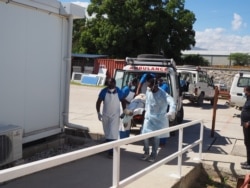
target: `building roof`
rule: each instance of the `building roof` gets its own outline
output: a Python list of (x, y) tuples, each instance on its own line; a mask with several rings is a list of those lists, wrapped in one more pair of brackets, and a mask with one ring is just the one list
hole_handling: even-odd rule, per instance
[(72, 57), (76, 57), (89, 58), (99, 58), (108, 57), (108, 55), (104, 55), (92, 54), (72, 54)]
[(182, 51), (182, 54), (185, 55), (189, 55), (193, 54), (198, 55), (204, 55), (202, 56), (206, 55), (223, 56), (228, 56), (232, 53), (245, 53), (250, 54), (250, 51), (218, 51), (202, 50), (185, 50), (187, 51)]

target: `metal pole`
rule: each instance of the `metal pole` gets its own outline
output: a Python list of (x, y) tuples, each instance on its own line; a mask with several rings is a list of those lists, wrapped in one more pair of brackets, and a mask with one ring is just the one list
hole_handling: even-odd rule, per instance
[(200, 137), (201, 141), (199, 145), (199, 160), (202, 160), (202, 152), (203, 140), (204, 126), (203, 122), (201, 122), (200, 131)]
[(120, 147), (118, 146), (116, 147), (114, 147), (113, 150), (113, 183), (112, 187), (115, 188), (119, 187), (120, 177)]
[(182, 150), (183, 136), (183, 128), (180, 128), (179, 131), (179, 140), (178, 147), (178, 151), (181, 151), (179, 155), (178, 156), (178, 167), (179, 175), (178, 173), (179, 177), (180, 178), (181, 178), (182, 170), (182, 154), (183, 156)]
[(211, 133), (211, 137), (214, 137), (215, 121), (216, 119), (216, 110), (217, 106), (218, 98), (219, 91), (217, 86), (215, 86), (215, 93), (214, 98), (213, 111), (212, 124)]

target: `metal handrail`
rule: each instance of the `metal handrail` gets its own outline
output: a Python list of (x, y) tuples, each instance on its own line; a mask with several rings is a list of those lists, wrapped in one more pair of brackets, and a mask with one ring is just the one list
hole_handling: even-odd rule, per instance
[[(149, 133), (143, 134), (137, 136), (121, 139), (116, 141), (110, 142), (87, 148), (82, 149), (68, 153), (56, 156), (33, 162), (10, 168), (2, 170), (0, 170), (0, 183), (1, 183), (21, 177), (37, 172), (67, 163), (108, 150), (112, 148), (114, 149), (113, 164), (113, 176), (112, 187), (114, 188), (123, 187), (155, 169), (168, 162), (178, 157), (178, 171), (177, 178), (181, 178), (182, 155), (190, 149), (198, 145), (199, 145), (199, 155), (198, 159), (201, 160), (202, 147), (204, 126), (202, 120), (196, 120), (194, 121), (178, 125)], [(172, 154), (148, 167), (132, 175), (127, 178), (120, 181), (120, 146), (127, 144), (133, 143), (148, 138), (160, 135), (171, 132), (179, 129), (179, 136), (178, 151)], [(182, 149), (183, 141), (183, 128), (192, 126), (197, 124), (200, 124), (200, 138), (192, 143), (183, 148)]]

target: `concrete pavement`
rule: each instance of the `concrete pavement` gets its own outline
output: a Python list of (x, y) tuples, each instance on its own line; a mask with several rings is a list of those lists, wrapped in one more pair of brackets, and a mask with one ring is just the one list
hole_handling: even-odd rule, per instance
[[(203, 119), (205, 124), (203, 148), (202, 163), (210, 166), (217, 174), (222, 171), (227, 172), (236, 177), (250, 172), (240, 168), (240, 162), (247, 160), (243, 140), (242, 128), (239, 126), (240, 120), (237, 115), (241, 112), (231, 107), (226, 106), (224, 100), (218, 100), (214, 137), (211, 137), (212, 115), (212, 107), (207, 101), (202, 108), (192, 105), (184, 100), (184, 122), (186, 122), (198, 119)], [(63, 165), (8, 182), (0, 186), (4, 188), (21, 188), (25, 187), (48, 188), (63, 188), (69, 187), (80, 188), (84, 187), (97, 188), (104, 188), (112, 186), (112, 160), (108, 159), (105, 153), (95, 155)], [(100, 88), (92, 87), (71, 85), (70, 97), (69, 122), (89, 128), (89, 132), (95, 140), (101, 141), (103, 137), (102, 123), (98, 121), (95, 106), (96, 99)], [(177, 160), (173, 160), (132, 183), (126, 187), (130, 188), (145, 187), (153, 188), (156, 187), (164, 188), (172, 187), (177, 184), (178, 180), (171, 175), (178, 173), (177, 164)], [(151, 165), (152, 163), (141, 161), (140, 157), (142, 153), (143, 143), (139, 142), (123, 146), (121, 153), (121, 180)], [(198, 147), (187, 152), (183, 157), (183, 164), (182, 168), (183, 182), (179, 187), (188, 188), (188, 182), (194, 181), (196, 174), (192, 171), (199, 165), (198, 161), (194, 160), (198, 154)], [(159, 149), (158, 160), (176, 151), (178, 144), (178, 135), (169, 138), (165, 147)], [(184, 129), (184, 144), (187, 144), (199, 137), (199, 125)], [(134, 128), (132, 137), (140, 132)], [(187, 176), (192, 172), (192, 176)]]
[[(204, 107), (199, 107), (192, 104), (187, 101), (183, 101), (184, 105), (184, 122), (191, 121), (197, 119), (203, 119), (205, 124), (204, 140), (203, 147), (202, 163), (205, 164), (210, 165), (216, 170), (222, 170), (230, 174), (232, 174), (236, 177), (250, 172), (250, 171), (241, 169), (240, 162), (245, 161), (246, 159), (246, 153), (243, 138), (242, 128), (240, 125), (239, 110), (226, 105), (226, 100), (219, 99), (217, 106), (215, 127), (213, 137), (211, 137), (212, 133), (212, 125), (213, 109), (209, 102), (205, 102)], [(96, 88), (90, 87), (80, 87), (72, 85), (72, 94), (70, 100), (72, 106), (80, 101), (87, 99), (89, 108), (88, 108), (87, 112), (83, 105), (79, 105), (82, 109), (70, 108), (70, 122), (79, 123), (85, 122), (82, 124), (87, 126), (93, 135), (103, 135), (101, 123), (97, 119), (97, 117), (93, 102), (95, 102), (97, 95)], [(192, 139), (199, 134), (198, 130), (189, 129), (191, 130), (185, 130), (186, 137), (183, 139)], [(171, 145), (177, 141), (177, 137), (171, 137), (168, 142), (167, 146), (160, 151), (159, 156), (162, 152), (164, 156), (169, 149), (169, 145)], [(164, 176), (169, 176), (167, 172), (171, 171), (169, 165), (165, 170), (159, 169), (154, 172), (160, 174), (164, 171)], [(151, 185), (151, 179), (149, 175), (139, 181), (147, 182), (147, 185)], [(197, 151), (187, 153), (187, 158), (192, 160), (192, 157), (195, 157)], [(142, 145), (138, 148), (131, 149), (142, 154)], [(85, 95), (86, 91), (91, 92), (91, 95)], [(187, 173), (190, 167), (187, 165)], [(78, 99), (74, 96), (80, 97)]]

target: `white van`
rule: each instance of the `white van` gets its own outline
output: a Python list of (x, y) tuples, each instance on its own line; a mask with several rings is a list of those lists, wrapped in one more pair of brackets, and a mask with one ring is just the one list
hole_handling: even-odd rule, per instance
[(239, 108), (243, 107), (244, 104), (246, 100), (247, 99), (243, 97), (244, 89), (246, 86), (250, 86), (250, 71), (242, 71), (238, 73), (234, 76), (234, 77), (230, 90), (230, 97), (229, 102), (231, 106), (234, 106)]

